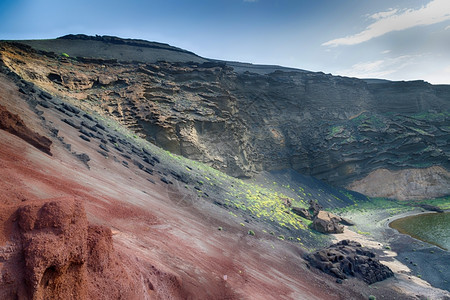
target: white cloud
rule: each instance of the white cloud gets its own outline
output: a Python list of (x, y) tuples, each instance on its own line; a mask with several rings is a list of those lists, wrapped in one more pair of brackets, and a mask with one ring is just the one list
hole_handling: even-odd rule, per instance
[(369, 17), (375, 20), (374, 22), (361, 32), (353, 35), (328, 41), (321, 45), (326, 46), (353, 45), (359, 44), (393, 31), (399, 31), (418, 26), (435, 24), (443, 21), (450, 20), (450, 5), (448, 0), (433, 0), (426, 5), (416, 10), (410, 9), (406, 9), (401, 11), (395, 10), (391, 10), (374, 14)]
[(349, 69), (338, 71), (337, 74), (344, 76), (352, 77), (365, 78), (382, 78), (386, 76), (400, 71), (406, 67), (414, 63), (421, 55), (404, 55), (395, 58), (365, 62), (360, 62), (354, 65)]
[(386, 54), (391, 52), (391, 50), (385, 50), (380, 53), (382, 54)]
[(446, 29), (443, 30), (449, 30), (450, 29), (450, 25), (444, 28)]
[(244, 0), (244, 2), (256, 2), (259, 0)]

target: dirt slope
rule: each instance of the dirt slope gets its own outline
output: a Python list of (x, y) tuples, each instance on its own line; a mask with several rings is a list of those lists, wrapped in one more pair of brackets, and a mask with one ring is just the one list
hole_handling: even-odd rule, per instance
[[(333, 277), (309, 268), (303, 258), (305, 251), (301, 243), (281, 239), (262, 230), (266, 228), (279, 229), (283, 233), (311, 235), (307, 229), (281, 229), (253, 213), (239, 212), (228, 207), (214, 194), (204, 195), (214, 190), (219, 195), (232, 192), (240, 181), (230, 181), (222, 174), (215, 174), (231, 186), (205, 188), (221, 184), (203, 174), (204, 183), (194, 177), (185, 178), (185, 173), (204, 172), (196, 163), (189, 163), (153, 147), (143, 148), (136, 137), (124, 135), (120, 129), (98, 115), (88, 114), (57, 96), (49, 94), (9, 71), (0, 75), (0, 104), (9, 115), (16, 115), (32, 133), (49, 139), (51, 156), (30, 144), (28, 139), (0, 129), (0, 207), (0, 298), (9, 299), (239, 299), (365, 299), (372, 293), (378, 297), (409, 299), (395, 289), (396, 279), (380, 282), (375, 289), (369, 289), (366, 283), (352, 278), (338, 285)], [(256, 235), (249, 234), (249, 229), (256, 230)], [(283, 218), (289, 213), (280, 211)]]
[[(223, 223), (226, 213), (202, 203), (203, 211), (198, 207), (183, 206), (183, 195), (172, 185), (168, 185), (154, 178), (156, 184), (150, 183), (137, 167), (125, 167), (93, 150), (90, 144), (79, 137), (79, 132), (69, 125), (60, 121), (61, 113), (43, 107), (41, 117), (31, 110), (13, 82), (0, 74), (0, 83), (6, 93), (1, 93), (0, 102), (7, 109), (18, 113), (27, 125), (52, 140), (51, 156), (33, 147), (24, 140), (5, 131), (0, 131), (1, 199), (1, 269), (0, 293), (3, 299), (26, 298), (43, 299), (50, 295), (54, 299), (76, 298), (111, 299), (122, 297), (126, 299), (301, 299), (359, 298), (363, 292), (353, 291), (354, 286), (335, 286), (333, 279), (324, 277), (316, 271), (308, 270), (301, 257), (302, 252), (297, 246), (275, 239), (250, 237), (239, 223)], [(90, 155), (89, 168), (75, 155), (66, 149), (69, 142), (73, 151)], [(54, 137), (41, 124), (42, 116), (48, 124), (58, 127), (60, 140)], [(219, 224), (223, 227), (222, 231), (217, 230)]]

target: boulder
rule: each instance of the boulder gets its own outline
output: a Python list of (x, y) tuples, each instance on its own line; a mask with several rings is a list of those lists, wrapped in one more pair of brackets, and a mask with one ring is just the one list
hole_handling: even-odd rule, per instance
[(349, 226), (354, 226), (355, 224), (352, 220), (342, 217), (340, 217), (340, 221), (339, 222), (344, 225)]
[(318, 202), (311, 200), (310, 199), (309, 206), (310, 204), (309, 210), (313, 217), (317, 216), (317, 215), (323, 208), (322, 206), (318, 204)]
[(315, 217), (312, 225), (313, 229), (314, 229), (322, 233), (343, 233), (344, 229), (344, 226), (339, 224), (341, 220), (341, 218), (329, 212), (323, 211), (319, 211), (319, 212), (316, 217)]
[(292, 207), (292, 212), (304, 218), (311, 220), (312, 218), (312, 216), (308, 210), (304, 208), (298, 207)]

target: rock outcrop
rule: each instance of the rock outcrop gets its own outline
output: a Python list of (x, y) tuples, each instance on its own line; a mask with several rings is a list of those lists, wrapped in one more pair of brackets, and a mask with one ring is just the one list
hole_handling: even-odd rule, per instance
[[(0, 296), (4, 299), (32, 299), (36, 300), (47, 299), (90, 299), (94, 295), (99, 295), (98, 299), (126, 299), (143, 297), (143, 291), (132, 286), (138, 281), (136, 274), (129, 274), (119, 260), (113, 246), (111, 229), (88, 223), (83, 205), (72, 198), (63, 198), (48, 201), (40, 201), (20, 206), (11, 217), (17, 225), (17, 232), (13, 231), (13, 236), (9, 247), (0, 247), (0, 259), (3, 265), (0, 283)], [(8, 229), (11, 225), (6, 223), (1, 225)]]
[(46, 137), (40, 135), (34, 132), (26, 126), (19, 116), (8, 111), (6, 107), (0, 104), (0, 128), (13, 134), (19, 137), (28, 143), (32, 145), (42, 151), (52, 156), (51, 147), (52, 141)]
[(324, 249), (320, 250), (308, 255), (307, 258), (311, 265), (339, 279), (346, 279), (350, 276), (359, 278), (370, 284), (381, 281), (394, 275), (392, 271), (386, 266), (382, 264), (375, 258), (375, 254), (361, 246), (358, 242), (347, 240), (343, 240)]

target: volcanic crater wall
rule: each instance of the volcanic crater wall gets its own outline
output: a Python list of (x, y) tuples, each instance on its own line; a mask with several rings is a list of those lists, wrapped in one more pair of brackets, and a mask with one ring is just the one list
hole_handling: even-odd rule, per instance
[[(22, 45), (3, 43), (1, 52), (4, 63), (9, 69), (49, 91), (60, 95), (79, 99), (79, 105), (95, 109), (116, 119), (147, 139), (172, 152), (207, 163), (233, 176), (248, 177), (262, 170), (293, 169), (343, 187), (381, 168), (392, 170), (419, 169), (440, 165), (446, 173), (450, 168), (450, 86), (435, 86), (422, 81), (392, 82), (381, 80), (361, 80), (299, 70), (260, 66), (256, 71), (244, 64), (212, 61), (190, 61), (184, 56), (178, 60), (172, 57), (167, 61), (146, 62), (62, 57), (58, 54), (45, 52)], [(129, 44), (130, 50), (152, 51), (152, 49)], [(65, 40), (68, 53), (78, 41)], [(147, 51), (144, 57), (152, 57)], [(444, 177), (444, 185), (449, 183)]]

